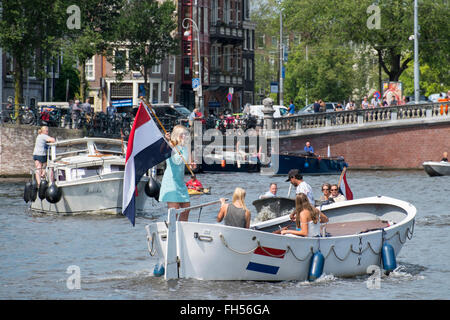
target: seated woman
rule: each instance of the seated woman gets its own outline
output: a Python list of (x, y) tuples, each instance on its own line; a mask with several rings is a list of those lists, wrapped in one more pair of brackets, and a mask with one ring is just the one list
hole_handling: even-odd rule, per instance
[(319, 218), (321, 223), (326, 223), (330, 219), (319, 210), (311, 205), (308, 199), (305, 194), (301, 193), (297, 195), (295, 200), (296, 206), (295, 211), (290, 215), (292, 220), (295, 218), (296, 226), (295, 230), (284, 229), (280, 231), (282, 235), (289, 234), (300, 236), (314, 237), (320, 235), (320, 227)]
[(189, 189), (193, 189), (197, 191), (203, 191), (204, 188), (200, 181), (198, 180), (197, 179), (195, 175), (192, 175), (190, 180), (187, 182), (186, 183), (186, 187)]
[(245, 228), (249, 228), (251, 215), (244, 202), (246, 193), (244, 189), (237, 187), (234, 192), (231, 204), (226, 204), (224, 198), (220, 199), (221, 203), (221, 207), (217, 217), (217, 222), (221, 222), (223, 219), (225, 225)]

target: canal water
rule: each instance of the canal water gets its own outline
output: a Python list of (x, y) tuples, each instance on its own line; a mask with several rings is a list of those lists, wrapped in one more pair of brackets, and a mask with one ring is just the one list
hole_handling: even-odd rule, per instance
[[(122, 216), (76, 216), (32, 215), (22, 198), (24, 182), (17, 180), (4, 180), (0, 182), (0, 299), (147, 299), (182, 300), (186, 299), (203, 300), (310, 300), (328, 299), (347, 300), (450, 299), (450, 197), (450, 177), (428, 177), (423, 171), (349, 171), (346, 176), (356, 198), (377, 195), (391, 196), (412, 203), (418, 210), (413, 238), (407, 241), (397, 259), (399, 268), (388, 276), (382, 276), (377, 286), (371, 286), (369, 275), (352, 278), (341, 278), (326, 274), (314, 283), (302, 281), (265, 282), (245, 281), (203, 281), (183, 279), (166, 282), (163, 278), (153, 276), (153, 268), (156, 262), (148, 253), (145, 226), (148, 222), (166, 220), (166, 209), (157, 202), (150, 203), (146, 214), (137, 217), (135, 228)], [(225, 174), (198, 174), (204, 186), (211, 186), (211, 195), (192, 197), (192, 204), (216, 200), (222, 196), (231, 198), (234, 188), (240, 186), (247, 190), (246, 202), (255, 219), (255, 209), (250, 203), (268, 190), (270, 182), (278, 183), (279, 195), (287, 195), (289, 186), (284, 177), (271, 177), (247, 173), (229, 173)], [(305, 180), (313, 187), (315, 197), (319, 198), (321, 184), (325, 182), (337, 183), (338, 176), (306, 176)], [(218, 211), (218, 205), (202, 209), (201, 222), (214, 222)], [(78, 272), (80, 276), (79, 288), (70, 277)]]

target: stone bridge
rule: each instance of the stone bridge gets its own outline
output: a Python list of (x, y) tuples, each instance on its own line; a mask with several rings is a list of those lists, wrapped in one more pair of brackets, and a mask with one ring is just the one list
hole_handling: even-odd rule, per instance
[(280, 145), (280, 151), (292, 151), (303, 150), (306, 141), (310, 141), (316, 153), (325, 156), (330, 145), (331, 156), (344, 156), (351, 169), (420, 169), (423, 162), (429, 160), (439, 161), (444, 151), (450, 152), (450, 114), (447, 103), (435, 103), (374, 108), (300, 115), (278, 118), (272, 118), (272, 112), (266, 106), (263, 111), (265, 115), (264, 122), (265, 128), (278, 130)]

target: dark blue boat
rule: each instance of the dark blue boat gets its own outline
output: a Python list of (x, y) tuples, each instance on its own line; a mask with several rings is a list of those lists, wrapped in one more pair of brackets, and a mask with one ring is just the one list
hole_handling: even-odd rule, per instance
[(258, 158), (250, 156), (247, 154), (241, 157), (237, 156), (237, 153), (227, 151), (222, 154), (218, 155), (214, 155), (206, 156), (202, 157), (202, 163), (199, 169), (200, 172), (260, 172), (261, 165)]
[(282, 175), (288, 174), (289, 170), (293, 169), (297, 169), (304, 175), (327, 175), (340, 174), (345, 166), (348, 166), (343, 157), (321, 157), (311, 153), (301, 151), (296, 153), (286, 152), (272, 155), (270, 166), (262, 168), (262, 172), (267, 174)]

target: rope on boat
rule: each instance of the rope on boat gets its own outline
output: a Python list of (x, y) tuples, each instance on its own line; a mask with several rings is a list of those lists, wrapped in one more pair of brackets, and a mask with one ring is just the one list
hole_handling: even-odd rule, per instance
[[(351, 253), (359, 255), (370, 249), (374, 255), (380, 255), (382, 250), (382, 246), (377, 252), (373, 247), (369, 241), (367, 241), (367, 245), (363, 250), (362, 245), (362, 238), (360, 238), (360, 245), (357, 251), (353, 248), (353, 244), (351, 244), (349, 249), (345, 256), (340, 258), (335, 249), (335, 245), (331, 246), (328, 252), (324, 257), (326, 260), (332, 252), (337, 259), (342, 262), (346, 260)], [(253, 253), (256, 249), (260, 248), (265, 254), (271, 257), (279, 258), (283, 257), (285, 253), (277, 255), (270, 252), (265, 249), (255, 237), (252, 239), (257, 241), (256, 247), (248, 251), (242, 252), (237, 250), (230, 247), (226, 241), (222, 233), (219, 234), (221, 240), (225, 247), (236, 253), (241, 254), (248, 254)], [(411, 240), (414, 230), (415, 223), (413, 222), (412, 228), (407, 228), (405, 235), (405, 239), (403, 242), (401, 239), (400, 231), (395, 232), (390, 238), (386, 238), (386, 240), (390, 240), (396, 236), (399, 238), (399, 242), (403, 245), (407, 239)], [(311, 246), (309, 251), (304, 258), (300, 258), (295, 254), (290, 245), (287, 245), (286, 253), (289, 251), (291, 252), (295, 259), (302, 262), (309, 258), (309, 256), (314, 254), (313, 247)]]
[[(154, 256), (156, 253), (157, 252), (155, 248), (154, 247), (155, 233), (153, 232), (151, 236), (151, 239), (147, 234), (147, 244), (150, 256)], [(150, 247), (150, 243), (151, 241), (151, 245)]]
[(290, 251), (296, 260), (303, 262), (304, 261), (308, 258), (309, 258), (310, 255), (314, 254), (313, 248), (311, 245), (310, 249), (310, 253), (309, 251), (306, 256), (302, 259), (297, 257), (291, 247), (288, 245), (287, 247), (287, 251)]
[(254, 248), (248, 251), (244, 252), (239, 251), (234, 249), (229, 246), (224, 237), (222, 233), (220, 233), (219, 236), (221, 240), (225, 247), (236, 253), (241, 254), (249, 254), (254, 252), (260, 245), (259, 240), (255, 240), (257, 239), (255, 238), (252, 239), (257, 241), (257, 246)]

